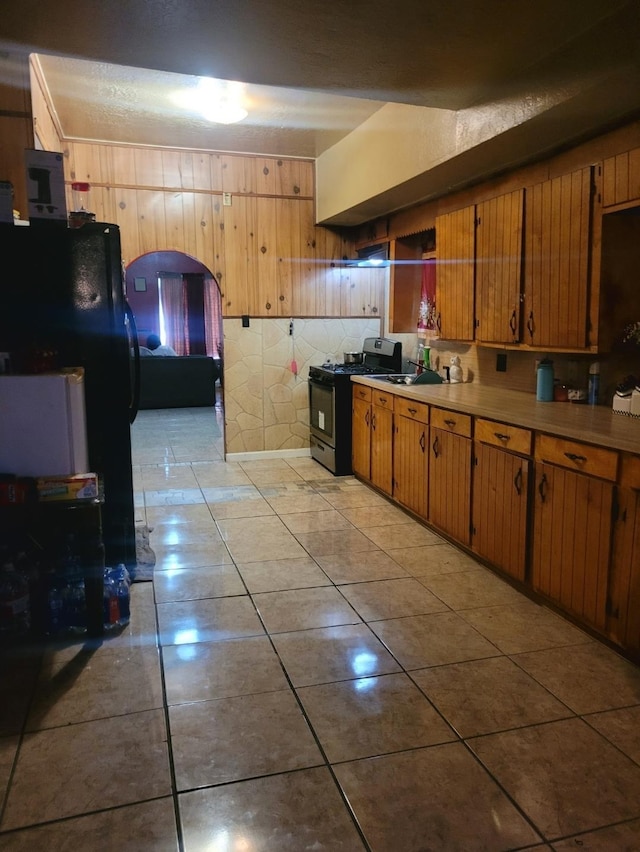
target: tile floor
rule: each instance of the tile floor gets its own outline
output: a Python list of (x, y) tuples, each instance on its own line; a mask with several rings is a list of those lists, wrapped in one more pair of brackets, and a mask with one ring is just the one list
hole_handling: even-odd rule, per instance
[(306, 850), (395, 852), (539, 849), (640, 850), (640, 670), (546, 609), (538, 606), (353, 478), (335, 478), (310, 459), (224, 463), (221, 445), (221, 409), (142, 411), (132, 430), (138, 518), (148, 523), (157, 560), (154, 582), (133, 584), (130, 628), (99, 643), (76, 641), (3, 653), (0, 686), (0, 848), (5, 852), (39, 849), (135, 852), (302, 852)]

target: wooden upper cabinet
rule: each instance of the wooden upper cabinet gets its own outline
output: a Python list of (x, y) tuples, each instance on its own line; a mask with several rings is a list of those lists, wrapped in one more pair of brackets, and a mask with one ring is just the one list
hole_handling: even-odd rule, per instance
[(593, 167), (590, 166), (527, 188), (525, 195), (525, 236), (524, 269), (525, 288), (524, 311), (525, 334), (523, 342), (535, 347), (553, 347), (573, 351), (588, 348), (589, 314), (590, 230), (593, 178)]
[(476, 210), (476, 341), (490, 343), (519, 343), (521, 336), (522, 249), (523, 241), (524, 191), (521, 189), (478, 204)]
[(474, 336), (475, 222), (475, 204), (460, 210), (438, 216), (436, 220), (437, 271), (436, 276), (437, 283), (436, 300), (437, 319), (440, 336), (447, 340), (472, 341)]
[(397, 239), (391, 240), (389, 253), (391, 264), (390, 269), (389, 292), (389, 330), (393, 333), (415, 333), (417, 329), (421, 291), (422, 267), (422, 251), (420, 242), (415, 239)]
[(640, 201), (640, 148), (636, 148), (627, 152), (605, 159), (603, 163), (602, 202), (604, 208)]

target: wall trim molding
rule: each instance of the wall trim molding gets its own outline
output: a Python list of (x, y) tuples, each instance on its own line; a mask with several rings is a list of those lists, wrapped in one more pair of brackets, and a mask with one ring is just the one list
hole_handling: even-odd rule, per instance
[(225, 457), (225, 461), (230, 462), (237, 462), (263, 460), (283, 458), (293, 458), (310, 457), (310, 447), (305, 447), (301, 448), (263, 451), (226, 453)]

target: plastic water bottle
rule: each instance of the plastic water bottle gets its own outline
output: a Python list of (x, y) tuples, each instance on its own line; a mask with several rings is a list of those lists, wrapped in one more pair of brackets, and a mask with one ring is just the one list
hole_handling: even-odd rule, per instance
[(119, 608), (116, 584), (114, 573), (114, 569), (107, 567), (104, 573), (103, 617), (105, 631), (112, 629), (118, 624), (119, 616)]
[(554, 391), (554, 385), (553, 362), (548, 359), (544, 359), (538, 362), (537, 373), (537, 388), (536, 397), (538, 401), (553, 401)]
[(599, 400), (600, 368), (600, 364), (598, 362), (594, 362), (589, 366), (588, 389), (588, 403), (591, 405), (597, 405)]
[(130, 619), (130, 577), (125, 565), (121, 563), (116, 568), (114, 572), (114, 577), (118, 602), (118, 624), (123, 625), (129, 624)]

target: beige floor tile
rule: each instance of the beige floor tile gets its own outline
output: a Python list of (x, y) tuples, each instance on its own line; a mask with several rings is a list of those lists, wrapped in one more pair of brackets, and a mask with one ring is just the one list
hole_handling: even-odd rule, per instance
[(26, 729), (32, 731), (155, 709), (163, 706), (159, 653), (156, 647), (121, 647), (110, 646), (101, 653), (86, 652), (81, 647), (75, 656), (44, 666), (30, 708)]
[(177, 790), (182, 791), (194, 788), (231, 782), (248, 778), (322, 765), (324, 761), (309, 727), (291, 690), (287, 690), (173, 706), (169, 710), (172, 749), (174, 756)]
[(353, 484), (348, 487), (337, 487), (324, 489), (321, 487), (317, 490), (322, 494), (323, 498), (335, 508), (339, 510), (363, 507), (382, 507), (388, 505), (387, 500), (369, 488), (359, 484)]
[(400, 671), (400, 667), (382, 644), (364, 624), (306, 630), (290, 633), (277, 634), (271, 638), (294, 687), (379, 675)]
[(10, 777), (20, 740), (18, 734), (0, 738), (0, 801), (3, 800), (8, 787)]
[(363, 528), (378, 527), (390, 525), (402, 524), (407, 521), (407, 515), (400, 508), (389, 503), (385, 505), (381, 505), (352, 508), (343, 508), (340, 510), (342, 515), (356, 527), (361, 529)]
[(198, 484), (190, 464), (170, 464), (155, 466), (144, 466), (141, 471), (143, 488), (147, 491), (156, 491), (174, 489), (178, 490), (197, 488)]
[(393, 559), (413, 576), (419, 577), (453, 573), (475, 569), (480, 570), (479, 564), (470, 557), (448, 544), (444, 544), (442, 539), (436, 536), (435, 540), (429, 544), (418, 546), (403, 546), (385, 549)]
[(407, 572), (399, 566), (394, 560), (380, 549), (352, 552), (342, 552), (317, 556), (316, 561), (336, 585), (387, 579), (408, 577)]
[(217, 488), (227, 486), (237, 486), (250, 485), (250, 479), (238, 463), (219, 461), (211, 461), (209, 462), (193, 462), (192, 467), (195, 476), (198, 483), (201, 488)]
[(301, 533), (347, 529), (352, 529), (352, 524), (340, 513), (337, 510), (329, 508), (328, 510), (320, 511), (303, 511), (284, 515), (282, 519), (289, 530), (293, 533)]
[(163, 650), (163, 657), (167, 699), (169, 705), (274, 691), (286, 689), (288, 684), (278, 657), (266, 636), (189, 645), (169, 646)]
[(302, 558), (308, 555), (305, 549), (290, 532), (277, 532), (256, 537), (252, 534), (243, 538), (235, 538), (227, 542), (228, 548), (235, 563), (247, 563), (255, 561), (261, 562), (274, 560), (280, 558), (287, 559)]
[(335, 587), (325, 587), (278, 591), (253, 595), (253, 601), (269, 634), (341, 625), (360, 623), (361, 619)]
[(252, 483), (259, 487), (289, 482), (304, 482), (303, 477), (294, 470), (288, 466), (285, 468), (268, 468), (247, 470), (245, 469)]
[(527, 599), (524, 595), (520, 595), (517, 603), (464, 610), (459, 614), (506, 654), (513, 654), (575, 644), (589, 642), (590, 638), (581, 630), (547, 608)]
[(366, 622), (442, 611), (446, 611), (448, 607), (430, 592), (415, 578), (402, 578), (359, 583), (341, 586), (340, 590), (358, 613)]
[(507, 658), (496, 657), (419, 670), (412, 672), (413, 679), (456, 731), (463, 738), (565, 718), (573, 715), (569, 709), (551, 696), (548, 692)]
[(589, 715), (584, 718), (586, 722), (597, 730), (618, 748), (638, 764), (640, 764), (640, 706), (636, 706)]
[(154, 547), (156, 559), (155, 571), (172, 570), (183, 568), (202, 567), (215, 564), (229, 564), (233, 561), (227, 547), (223, 541), (215, 541), (205, 545), (201, 544), (196, 545), (192, 544), (187, 547), (176, 546)]
[(212, 522), (211, 512), (207, 506), (203, 504), (193, 504), (191, 505), (150, 506), (147, 510), (146, 515), (147, 524), (155, 530), (163, 525), (204, 524), (216, 527)]
[(491, 735), (468, 741), (470, 747), (547, 840), (596, 829), (622, 820), (640, 817), (640, 768), (581, 720), (575, 718)]
[(104, 809), (171, 794), (171, 787), (167, 747), (167, 735), (163, 710), (154, 710), (72, 725), (25, 735), (19, 753), (14, 776), (0, 827), (5, 830), (81, 814), (98, 809)]
[(481, 569), (421, 578), (424, 585), (454, 610), (463, 610), (480, 607), (486, 607), (502, 604), (518, 604), (522, 599), (522, 594), (486, 569)]
[(461, 744), (452, 743), (336, 765), (334, 770), (371, 848), (377, 852), (439, 850), (506, 850), (533, 844), (540, 839), (497, 785)]
[(116, 849), (120, 852), (176, 852), (178, 841), (173, 800), (170, 796), (152, 801), (120, 807), (104, 812), (78, 817), (47, 825), (19, 831), (0, 837), (0, 842), (3, 852), (32, 852), (37, 849), (64, 852), (68, 850), (90, 850), (94, 852), (112, 852)]
[(515, 655), (513, 660), (577, 714), (582, 714), (619, 708), (640, 703), (640, 669), (597, 642), (589, 642), (585, 644)]
[(249, 522), (243, 518), (219, 520), (217, 524), (224, 541), (229, 542), (237, 541), (244, 542), (250, 541), (256, 548), (264, 538), (276, 535), (290, 534), (287, 528), (281, 519), (274, 515), (264, 517), (259, 517)]
[(434, 533), (415, 521), (401, 523), (390, 525), (365, 527), (360, 531), (386, 552), (406, 546), (409, 541), (415, 546), (421, 546), (438, 543), (442, 540)]
[(455, 734), (406, 675), (402, 673), (299, 688), (297, 692), (312, 725), (330, 762), (334, 763), (456, 740)]
[(214, 519), (211, 517), (207, 523), (161, 524), (155, 527), (150, 536), (150, 543), (153, 549), (163, 551), (167, 548), (184, 548), (191, 545), (203, 547), (218, 546), (222, 540)]
[(261, 516), (269, 516), (275, 514), (269, 503), (263, 497), (257, 497), (253, 499), (248, 499), (225, 501), (215, 501), (209, 504), (207, 489), (204, 489), (204, 494), (210, 508), (212, 514), (216, 521), (237, 518), (248, 518), (250, 519)]
[(35, 649), (28, 649), (19, 647), (11, 648), (0, 648), (0, 670), (3, 674), (0, 678), (0, 736), (7, 736), (20, 733), (29, 708), (29, 704), (38, 676), (41, 663), (42, 653)]
[(329, 530), (321, 532), (300, 533), (296, 534), (296, 538), (308, 553), (314, 557), (318, 557), (333, 554), (378, 550), (377, 546), (356, 528), (341, 530)]
[(309, 512), (315, 512), (332, 509), (331, 504), (319, 494), (312, 492), (298, 494), (289, 494), (281, 496), (265, 496), (273, 510), (281, 516), (287, 515), (292, 513)]
[(558, 852), (575, 852), (576, 848), (587, 852), (636, 852), (640, 847), (640, 820), (634, 820), (629, 822), (572, 837), (553, 843), (550, 848)]
[(241, 595), (246, 594), (245, 586), (235, 566), (228, 564), (160, 571), (154, 573), (154, 587), (157, 603)]
[(331, 581), (317, 563), (310, 557), (306, 556), (298, 559), (281, 559), (270, 561), (250, 563), (240, 563), (236, 566), (250, 593), (255, 594), (264, 592), (331, 585)]
[(365, 847), (327, 768), (320, 767), (180, 794), (179, 801), (185, 852), (201, 852), (216, 843), (222, 849), (252, 848), (266, 852), (300, 852), (305, 849), (329, 850), (333, 852), (364, 852)]
[(441, 612), (429, 614), (371, 622), (371, 628), (405, 669), (414, 669), (468, 660), (485, 658), (499, 655), (499, 651), (490, 643), (454, 612)]
[(326, 480), (330, 481), (334, 478), (332, 472), (327, 469), (311, 458), (302, 457), (300, 458), (293, 458), (287, 459), (288, 464), (301, 476), (306, 480), (314, 481), (319, 480)]
[(145, 490), (145, 506), (150, 507), (178, 505), (191, 505), (205, 502), (202, 492), (199, 488), (194, 488), (190, 489), (152, 490)]
[(158, 604), (158, 618), (161, 644), (165, 646), (206, 642), (264, 634), (264, 630), (248, 595), (235, 597), (175, 602)]

